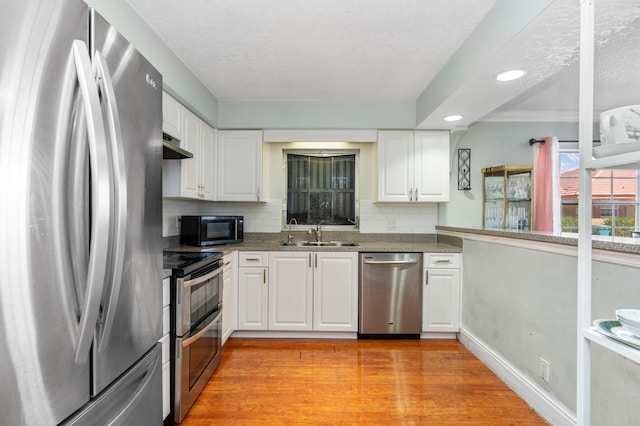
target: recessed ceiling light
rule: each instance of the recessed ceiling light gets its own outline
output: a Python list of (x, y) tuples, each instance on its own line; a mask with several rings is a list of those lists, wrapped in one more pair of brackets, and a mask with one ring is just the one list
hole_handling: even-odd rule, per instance
[(444, 120), (449, 122), (458, 121), (462, 119), (464, 117), (461, 115), (452, 115), (445, 117)]
[(506, 71), (501, 73), (496, 76), (496, 80), (503, 82), (515, 80), (520, 78), (526, 75), (527, 71), (522, 69), (518, 69), (516, 70), (512, 70)]

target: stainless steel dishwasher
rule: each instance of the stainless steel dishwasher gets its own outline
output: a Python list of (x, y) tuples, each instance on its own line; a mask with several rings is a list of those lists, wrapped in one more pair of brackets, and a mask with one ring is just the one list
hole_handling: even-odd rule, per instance
[(359, 268), (359, 337), (420, 337), (422, 316), (421, 311), (422, 300), (421, 285), (422, 253), (361, 253)]

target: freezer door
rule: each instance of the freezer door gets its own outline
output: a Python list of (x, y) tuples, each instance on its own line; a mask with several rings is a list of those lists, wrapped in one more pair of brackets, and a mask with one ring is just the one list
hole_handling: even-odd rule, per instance
[(93, 346), (93, 396), (97, 394), (145, 354), (162, 335), (162, 230), (161, 225), (162, 203), (161, 185), (162, 159), (162, 77), (139, 52), (106, 21), (92, 9), (91, 16), (93, 64), (99, 77), (104, 116), (108, 129), (113, 165), (113, 219), (110, 226), (112, 239), (108, 257), (109, 261), (108, 276), (101, 306), (101, 312)]
[(97, 398), (93, 400), (77, 414), (68, 419), (61, 426), (129, 425), (143, 426), (162, 425), (162, 378), (161, 345), (157, 344), (149, 353), (129, 370), (126, 374), (111, 385)]
[[(89, 236), (89, 211), (86, 181), (88, 177), (85, 106), (86, 101), (78, 88), (79, 67), (83, 63), (91, 68), (87, 49), (84, 63), (74, 60), (73, 40), (88, 40), (88, 9), (82, 1), (23, 0), (3, 2), (0, 18), (0, 212), (0, 345), (0, 389), (4, 390), (0, 402), (0, 423), (13, 425), (57, 424), (89, 400), (90, 377), (89, 346), (76, 357), (81, 323), (85, 310)], [(88, 330), (89, 344), (95, 327), (95, 316)]]

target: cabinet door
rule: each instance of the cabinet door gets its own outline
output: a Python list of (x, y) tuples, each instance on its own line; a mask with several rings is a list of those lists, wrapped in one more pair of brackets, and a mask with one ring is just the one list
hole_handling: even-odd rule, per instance
[(169, 95), (163, 92), (163, 132), (164, 132), (179, 140), (182, 140), (182, 112), (183, 108), (181, 104)]
[(267, 268), (257, 267), (259, 268), (238, 268), (238, 330), (267, 330), (268, 294), (268, 275)]
[(459, 332), (460, 303), (460, 273), (459, 269), (425, 269), (423, 280), (424, 284), (423, 299), (423, 332)]
[(218, 131), (217, 170), (217, 183), (218, 201), (257, 201), (261, 200), (262, 170), (262, 131)]
[(223, 294), (222, 331), (222, 344), (224, 345), (234, 330), (233, 318), (236, 314), (236, 310), (234, 300), (235, 289), (233, 287), (233, 272), (234, 270), (233, 253), (224, 254), (223, 261), (223, 272), (222, 276), (223, 288)]
[(445, 202), (449, 200), (449, 183), (450, 179), (449, 168), (450, 157), (449, 150), (449, 136), (447, 132), (435, 131), (417, 131), (414, 135), (414, 201), (427, 202)]
[(170, 308), (170, 278), (163, 278), (163, 336), (159, 341), (162, 345), (162, 396), (163, 418), (164, 420), (170, 413), (170, 336), (169, 332), (170, 326), (170, 317), (168, 313)]
[(413, 131), (380, 131), (378, 137), (378, 201), (406, 202), (412, 201), (414, 185), (413, 177), (414, 173), (413, 154)]
[(314, 291), (313, 329), (320, 331), (357, 331), (358, 327), (358, 270), (357, 253), (339, 253), (319, 252), (314, 254), (314, 281), (313, 285)]
[(216, 160), (215, 156), (216, 140), (216, 131), (201, 121), (200, 126), (200, 193), (201, 195), (200, 199), (212, 201), (216, 201), (216, 189), (215, 185), (216, 171)]
[(181, 142), (182, 147), (193, 154), (193, 158), (180, 160), (181, 175), (180, 180), (181, 197), (199, 199), (199, 189), (200, 159), (201, 153), (199, 152), (200, 126), (200, 120), (190, 111), (183, 109), (183, 138)]
[(269, 330), (312, 330), (312, 300), (313, 296), (311, 275), (312, 253), (306, 252), (270, 252), (269, 257)]

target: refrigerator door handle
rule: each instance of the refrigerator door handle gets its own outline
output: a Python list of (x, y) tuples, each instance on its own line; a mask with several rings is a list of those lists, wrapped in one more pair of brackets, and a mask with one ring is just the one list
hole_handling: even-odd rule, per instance
[(75, 363), (84, 363), (90, 348), (99, 312), (100, 303), (105, 281), (109, 238), (110, 210), (111, 210), (110, 175), (106, 145), (106, 138), (104, 122), (101, 113), (98, 92), (86, 44), (79, 40), (74, 40), (72, 48), (77, 77), (86, 115), (90, 164), (91, 170), (92, 205), (91, 237), (86, 289), (75, 349)]
[(112, 238), (109, 242), (109, 246), (112, 262), (110, 266), (110, 293), (106, 302), (103, 306), (103, 316), (99, 338), (98, 351), (102, 351), (109, 340), (115, 317), (115, 312), (122, 283), (126, 233), (127, 229), (127, 180), (125, 163), (124, 146), (115, 93), (111, 76), (105, 59), (101, 52), (96, 52), (94, 58), (94, 68), (101, 94), (106, 115), (106, 127), (110, 137), (108, 138), (113, 174), (114, 207), (113, 228)]

